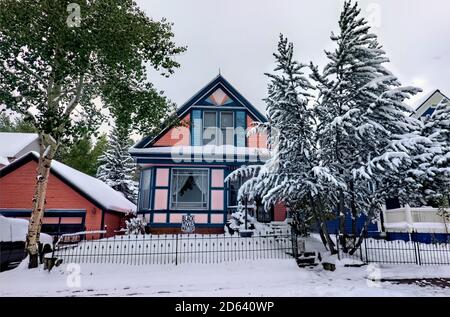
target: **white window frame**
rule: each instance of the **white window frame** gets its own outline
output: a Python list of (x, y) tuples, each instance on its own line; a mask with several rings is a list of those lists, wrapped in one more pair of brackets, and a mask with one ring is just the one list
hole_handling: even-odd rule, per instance
[[(171, 170), (170, 185), (170, 209), (173, 210), (209, 210), (210, 189), (209, 184), (209, 169), (205, 168), (172, 168)], [(174, 201), (173, 196), (174, 192), (174, 189), (177, 190), (174, 186), (174, 182), (176, 185), (175, 179), (174, 179), (176, 175), (175, 171), (179, 171), (181, 170), (193, 172), (198, 171), (205, 171), (206, 181), (206, 198), (205, 196), (206, 207), (194, 207), (178, 206), (178, 201)], [(203, 201), (199, 203), (203, 204)]]

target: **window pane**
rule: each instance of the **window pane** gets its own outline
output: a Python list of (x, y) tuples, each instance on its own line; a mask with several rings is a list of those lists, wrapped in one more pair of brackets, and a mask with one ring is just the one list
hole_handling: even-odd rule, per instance
[(139, 199), (139, 208), (140, 210), (149, 209), (150, 201), (150, 190), (151, 170), (149, 169), (145, 170), (143, 170), (141, 174), (141, 183)]
[(215, 112), (205, 111), (203, 115), (204, 115), (203, 122), (203, 145), (206, 145), (211, 144), (216, 145), (218, 140), (217, 125), (216, 119), (217, 117), (217, 113)]
[(223, 145), (234, 145), (234, 128), (224, 128), (220, 131), (222, 131), (222, 137)]
[(209, 127), (203, 130), (203, 145), (216, 145), (219, 143), (218, 140), (219, 135), (216, 127)]
[(245, 139), (246, 133), (245, 129), (246, 125), (245, 118), (246, 120), (246, 116), (244, 111), (239, 111), (237, 112), (236, 113), (236, 139), (237, 141), (236, 146), (241, 147), (245, 147)]
[(201, 138), (202, 132), (202, 127), (201, 110), (193, 110), (192, 113), (192, 120), (193, 124), (192, 131), (193, 136), (192, 137), (192, 145), (196, 146), (200, 146), (202, 141), (202, 136)]
[(222, 112), (221, 115), (221, 128), (230, 128), (234, 127), (233, 117), (233, 113), (231, 112)]
[(217, 126), (216, 122), (216, 112), (204, 112), (204, 128), (211, 127), (215, 127)]
[(173, 209), (206, 209), (207, 206), (209, 190), (208, 185), (208, 170), (184, 169), (172, 169), (172, 175), (171, 198), (172, 198), (171, 205)]

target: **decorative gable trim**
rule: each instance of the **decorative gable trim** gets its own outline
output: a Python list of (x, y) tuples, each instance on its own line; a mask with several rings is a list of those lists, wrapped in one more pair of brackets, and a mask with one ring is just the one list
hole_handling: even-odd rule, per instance
[[(225, 78), (219, 75), (215, 78), (199, 91), (178, 109), (176, 113), (179, 118), (182, 118), (187, 115), (192, 108), (211, 108), (211, 106), (216, 107), (216, 109), (243, 109), (247, 110), (253, 119), (257, 121), (263, 122), (267, 121), (266, 117), (233, 87)], [(146, 137), (133, 146), (133, 148), (145, 148), (157, 141), (173, 127), (167, 125), (159, 134), (154, 137)]]

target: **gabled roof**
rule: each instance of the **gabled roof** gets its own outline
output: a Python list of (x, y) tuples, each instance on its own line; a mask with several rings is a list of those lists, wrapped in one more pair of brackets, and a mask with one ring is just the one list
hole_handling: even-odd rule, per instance
[[(116, 191), (103, 182), (93, 177), (83, 173), (55, 160), (52, 160), (51, 167), (51, 173), (57, 177), (84, 197), (105, 211), (113, 211), (122, 212), (135, 211), (136, 207), (133, 203), (126, 199), (121, 193)], [(33, 160), (38, 163), (39, 154), (35, 152), (30, 152), (17, 159), (7, 166), (0, 170), (0, 177), (3, 177), (29, 162)]]
[(25, 148), (29, 145), (34, 142), (38, 139), (38, 134), (34, 133), (20, 133), (4, 132), (0, 132), (0, 164), (7, 165), (9, 164), (8, 158), (13, 158)]
[[(188, 113), (193, 106), (209, 106), (213, 105), (210, 99), (211, 94), (220, 89), (231, 99), (222, 105), (226, 106), (238, 106), (246, 108), (255, 119), (261, 122), (266, 122), (267, 118), (244, 97), (240, 94), (238, 90), (231, 85), (221, 74), (216, 77), (200, 90), (177, 110), (176, 115), (181, 118)], [(156, 136), (152, 137), (144, 137), (143, 139), (133, 146), (133, 148), (142, 148), (147, 146), (156, 140), (171, 128), (171, 126), (167, 126)]]
[(442, 93), (439, 89), (430, 92), (426, 94), (416, 103), (415, 107), (412, 107), (416, 110), (415, 111), (411, 116), (417, 118), (419, 118), (425, 115), (430, 115), (434, 112), (434, 108), (432, 108), (433, 104), (435, 106), (444, 99), (450, 100), (447, 96)]

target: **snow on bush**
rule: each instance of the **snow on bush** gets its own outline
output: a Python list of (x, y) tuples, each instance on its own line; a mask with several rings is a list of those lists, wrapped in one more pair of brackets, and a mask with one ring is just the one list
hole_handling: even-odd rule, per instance
[(126, 221), (126, 233), (127, 235), (138, 234), (145, 234), (145, 230), (146, 222), (141, 218), (130, 218), (132, 219)]
[[(245, 210), (241, 209), (239, 209), (239, 210), (233, 213), (232, 212), (231, 218), (227, 223), (226, 225), (230, 234), (234, 234), (234, 232), (239, 232), (245, 230), (246, 230), (245, 225), (245, 221), (246, 215)], [(256, 221), (255, 218), (247, 214), (247, 229), (250, 230), (254, 230)]]

